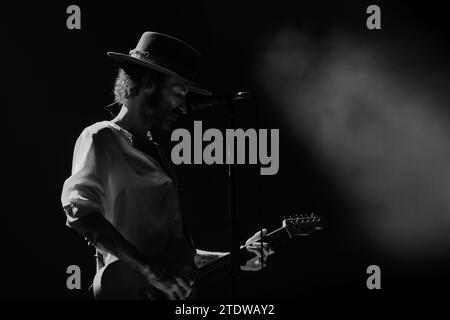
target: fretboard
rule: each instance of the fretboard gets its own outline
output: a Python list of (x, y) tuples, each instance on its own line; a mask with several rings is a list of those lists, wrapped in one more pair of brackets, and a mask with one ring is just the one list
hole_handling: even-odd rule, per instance
[[(197, 283), (200, 281), (211, 280), (218, 277), (223, 276), (229, 273), (231, 265), (231, 253), (224, 256), (202, 268), (191, 271), (188, 275), (189, 278), (193, 280)], [(282, 227), (263, 237), (262, 241), (267, 243), (272, 246), (275, 246), (280, 243), (291, 238), (291, 237), (286, 227)], [(241, 260), (248, 260), (244, 258), (249, 254), (245, 246), (239, 250)], [(259, 242), (260, 240), (255, 241)]]

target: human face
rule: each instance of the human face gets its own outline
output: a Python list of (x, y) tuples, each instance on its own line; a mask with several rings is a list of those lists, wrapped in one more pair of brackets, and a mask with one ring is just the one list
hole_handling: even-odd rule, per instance
[(171, 77), (165, 79), (155, 90), (154, 92), (150, 94), (147, 100), (149, 105), (153, 110), (151, 118), (154, 125), (155, 125), (161, 129), (166, 130), (170, 129), (180, 115), (186, 113), (186, 96), (188, 92), (188, 89), (185, 83), (175, 78)]

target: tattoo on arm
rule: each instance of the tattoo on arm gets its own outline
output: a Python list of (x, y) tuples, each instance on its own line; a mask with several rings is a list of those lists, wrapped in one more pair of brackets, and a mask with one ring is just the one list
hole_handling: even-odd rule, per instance
[(132, 267), (141, 272), (144, 272), (147, 266), (146, 259), (138, 249), (122, 236), (118, 230), (107, 220), (99, 213), (95, 213), (84, 216), (70, 225), (73, 228), (83, 235), (90, 242), (99, 249), (112, 254), (131, 265)]

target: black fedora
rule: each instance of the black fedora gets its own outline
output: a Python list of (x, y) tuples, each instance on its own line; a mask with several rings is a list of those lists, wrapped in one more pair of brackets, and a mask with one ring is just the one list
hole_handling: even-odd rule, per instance
[(118, 53), (114, 52), (107, 52), (107, 55), (120, 65), (135, 65), (149, 68), (154, 70), (179, 79), (185, 82), (190, 91), (203, 95), (212, 95), (212, 93), (205, 89), (199, 87), (194, 81), (195, 76), (199, 65), (201, 56), (199, 52), (185, 42), (176, 38), (157, 32), (144, 32), (141, 37), (135, 49), (130, 50), (129, 54)]

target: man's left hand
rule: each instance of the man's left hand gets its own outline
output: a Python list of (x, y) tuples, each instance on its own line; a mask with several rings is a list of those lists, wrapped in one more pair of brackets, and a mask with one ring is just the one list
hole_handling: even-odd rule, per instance
[(267, 232), (266, 228), (261, 231), (258, 232), (246, 241), (245, 246), (248, 251), (255, 254), (255, 257), (247, 261), (247, 263), (243, 266), (241, 266), (241, 270), (248, 271), (257, 271), (262, 269), (262, 268), (267, 266), (267, 257), (276, 252), (270, 247), (268, 243), (259, 241), (257, 241), (261, 239), (261, 233), (263, 237)]

